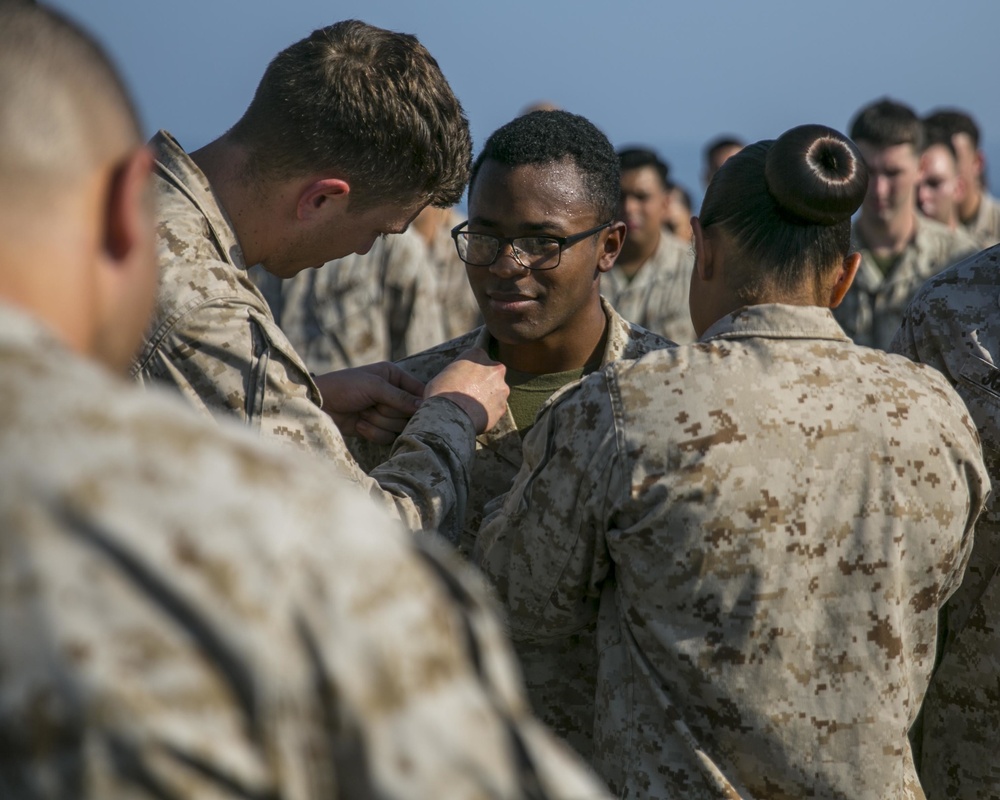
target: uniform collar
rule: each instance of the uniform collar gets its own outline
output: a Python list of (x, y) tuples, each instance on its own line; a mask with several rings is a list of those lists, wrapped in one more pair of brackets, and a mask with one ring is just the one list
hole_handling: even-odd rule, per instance
[(246, 270), (247, 266), (232, 223), (215, 194), (206, 176), (170, 133), (161, 129), (149, 142), (156, 156), (155, 172), (183, 195), (195, 206), (205, 219), (212, 237), (221, 254), (235, 267)]
[(830, 309), (816, 306), (804, 306), (780, 304), (761, 304), (744, 307), (721, 318), (706, 330), (698, 341), (707, 341), (713, 339), (734, 339), (756, 337), (794, 339), (825, 339), (849, 342), (850, 340), (835, 319)]

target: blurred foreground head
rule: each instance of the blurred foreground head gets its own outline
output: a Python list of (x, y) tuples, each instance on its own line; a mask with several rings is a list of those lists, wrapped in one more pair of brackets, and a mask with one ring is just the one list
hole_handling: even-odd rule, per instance
[(139, 342), (151, 312), (156, 282), (152, 218), (145, 195), (151, 159), (140, 143), (140, 127), (128, 94), (113, 65), (92, 38), (60, 14), (32, 3), (0, 0), (0, 301), (16, 305), (40, 319), (71, 349), (122, 370)]

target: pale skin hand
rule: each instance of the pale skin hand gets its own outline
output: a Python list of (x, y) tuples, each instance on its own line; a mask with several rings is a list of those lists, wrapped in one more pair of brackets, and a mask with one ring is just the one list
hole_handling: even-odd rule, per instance
[(333, 419), (344, 436), (359, 436), (379, 444), (391, 444), (421, 403), (424, 385), (394, 364), (386, 361), (360, 367), (340, 370), (315, 377), (315, 381), (323, 397), (323, 410)]
[(479, 348), (472, 348), (464, 352), (444, 370), (428, 382), (424, 394), (425, 399), (436, 396), (447, 398), (464, 410), (472, 420), (477, 433), (482, 433), (491, 429), (505, 413), (509, 389), (504, 381), (505, 369), (504, 365), (489, 358), (485, 351)]

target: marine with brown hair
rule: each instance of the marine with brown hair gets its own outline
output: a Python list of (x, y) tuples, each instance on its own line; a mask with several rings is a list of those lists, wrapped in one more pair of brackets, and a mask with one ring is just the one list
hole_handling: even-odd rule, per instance
[(804, 126), (747, 147), (726, 161), (713, 180), (694, 226), (696, 259), (691, 286), (691, 316), (700, 341), (611, 365), (552, 398), (523, 444), (524, 462), (510, 492), (491, 509), (477, 542), (480, 563), (499, 590), (515, 641), (554, 641), (596, 621), (599, 642), (593, 763), (619, 797), (768, 798), (824, 797), (911, 800), (922, 796), (908, 738), (934, 667), (940, 608), (959, 585), (972, 544), (972, 530), (990, 485), (974, 429), (961, 400), (937, 372), (883, 352), (853, 345), (830, 312), (847, 292), (860, 259), (850, 252), (850, 217), (864, 197), (868, 174), (858, 149), (843, 135), (823, 126)]
[[(247, 269), (257, 264), (280, 279), (353, 252), (366, 253), (381, 235), (402, 232), (426, 204), (450, 205), (460, 196), (468, 177), (471, 143), (465, 114), (434, 59), (414, 37), (347, 20), (316, 31), (278, 54), (268, 67), (243, 118), (227, 133), (190, 155), (165, 131), (154, 136), (160, 287), (154, 319), (132, 369), (139, 382), (171, 385), (204, 414), (235, 417), (260, 434), (334, 462), (330, 475), (342, 475), (363, 488), (414, 529), (450, 528), (461, 524), (475, 435), (490, 427), (502, 413), (506, 396), (501, 367), (490, 364), (482, 352), (460, 359), (429, 388), (389, 364), (314, 376), (276, 323), (266, 301), (249, 278)], [(359, 435), (391, 442), (413, 413), (406, 435), (398, 440), (397, 457), (368, 478), (347, 451), (343, 435)]]

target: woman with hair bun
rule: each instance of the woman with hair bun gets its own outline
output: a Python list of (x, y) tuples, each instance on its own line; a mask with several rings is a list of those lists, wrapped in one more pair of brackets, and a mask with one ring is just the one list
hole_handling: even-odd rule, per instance
[(959, 584), (988, 484), (976, 436), (959, 398), (939, 374), (895, 356), (854, 345), (830, 314), (850, 285), (859, 257), (850, 253), (849, 218), (862, 201), (868, 181), (863, 163), (851, 140), (824, 126), (803, 126), (734, 154), (712, 180), (695, 228), (696, 262), (691, 287), (691, 314), (700, 341), (611, 365), (549, 401), (524, 441), (524, 467), (479, 534), (480, 560), (506, 605), (514, 639), (551, 641), (597, 622), (599, 655), (594, 722), (595, 766), (619, 797), (922, 799), (908, 736), (935, 664), (939, 608)]

